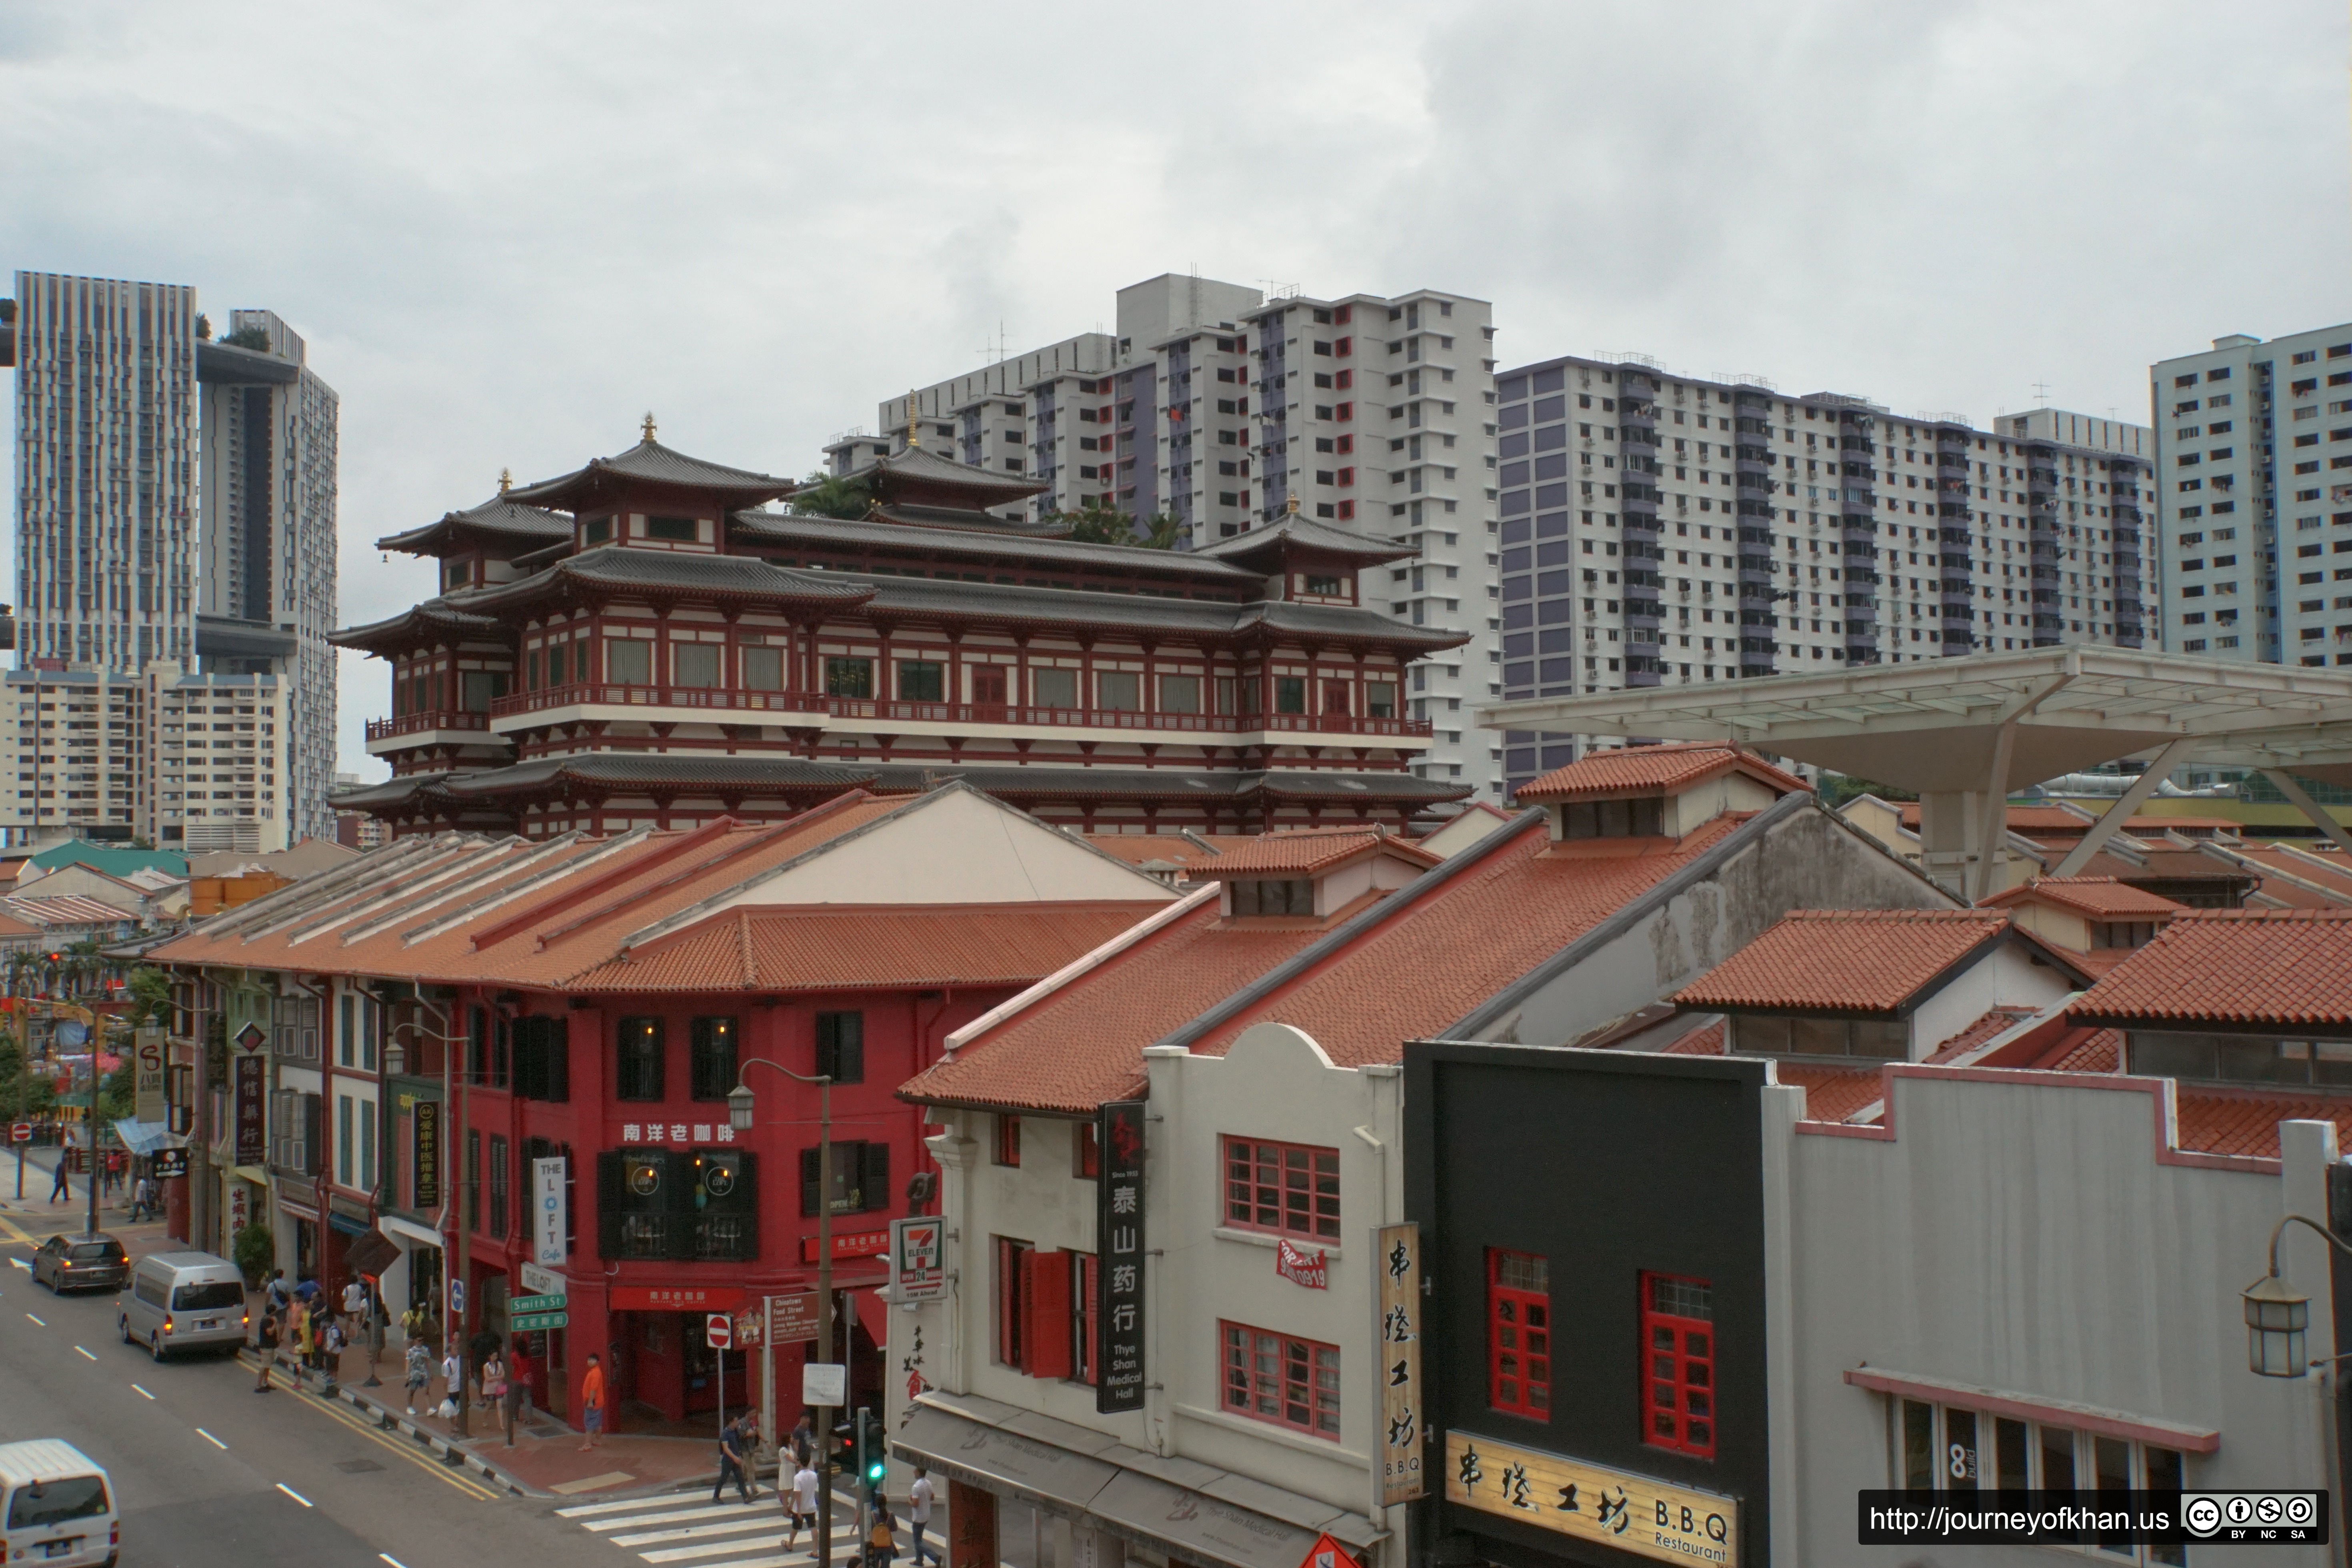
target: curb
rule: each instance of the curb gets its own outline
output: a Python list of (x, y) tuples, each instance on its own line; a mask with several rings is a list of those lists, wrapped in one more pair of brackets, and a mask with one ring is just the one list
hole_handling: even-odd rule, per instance
[[(339, 1399), (374, 1417), (382, 1430), (404, 1432), (421, 1447), (436, 1454), (453, 1468), (473, 1470), (518, 1497), (552, 1500), (560, 1495), (530, 1485), (446, 1437), (417, 1426), (415, 1421), (361, 1394), (355, 1387), (332, 1381), (320, 1390), (310, 1380), (317, 1374), (308, 1374), (298, 1390), (320, 1397)], [(257, 1367), (249, 1346), (238, 1355), (241, 1363)], [(282, 1360), (272, 1363), (273, 1373), (293, 1370)]]

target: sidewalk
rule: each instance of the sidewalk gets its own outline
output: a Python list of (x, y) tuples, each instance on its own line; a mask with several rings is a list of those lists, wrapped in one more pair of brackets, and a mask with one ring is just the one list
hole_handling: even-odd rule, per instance
[[(581, 1450), (582, 1436), (542, 1410), (526, 1413), (509, 1447), (506, 1439), (503, 1411), (469, 1409), (470, 1436), (459, 1437), (456, 1423), (436, 1414), (447, 1390), (437, 1370), (410, 1415), (401, 1348), (389, 1343), (375, 1367), (379, 1386), (365, 1387), (369, 1368), (365, 1349), (346, 1349), (341, 1357), (336, 1393), (391, 1429), (407, 1431), (423, 1446), (472, 1466), (515, 1491), (525, 1495), (583, 1498), (625, 1497), (714, 1482), (717, 1476), (717, 1430), (706, 1437), (659, 1436), (622, 1432), (606, 1436), (594, 1449)], [(289, 1384), (294, 1381), (290, 1361), (282, 1354), (272, 1379)], [(773, 1464), (754, 1468), (764, 1495), (772, 1491)], [(317, 1374), (305, 1373), (306, 1385), (317, 1391)]]

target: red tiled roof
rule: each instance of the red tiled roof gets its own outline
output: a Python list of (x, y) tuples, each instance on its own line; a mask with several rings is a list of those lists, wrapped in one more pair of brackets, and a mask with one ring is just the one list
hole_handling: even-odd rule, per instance
[(1807, 1094), (1805, 1121), (1842, 1122), (1883, 1098), (1883, 1081), (1880, 1067), (1853, 1068), (1793, 1064), (1784, 1061), (1775, 1063), (1777, 1082), (1803, 1087)]
[(1677, 1005), (1696, 1009), (1732, 1008), (1891, 1013), (1965, 955), (2011, 926), (2007, 912), (1978, 910), (1795, 910), (1674, 997)]
[[(1398, 1062), (1405, 1041), (1435, 1036), (1641, 894), (1713, 848), (1748, 819), (1735, 813), (1675, 840), (1595, 840), (1553, 847), (1539, 818), (1504, 829), (1412, 889), (1386, 896), (1398, 903), (1313, 967), (1186, 1042), (1196, 1054), (1219, 1056), (1245, 1027), (1265, 1021), (1289, 1023), (1312, 1036), (1338, 1066)], [(969, 1042), (902, 1089), (908, 1098), (1078, 1112), (1134, 1090), (1142, 1080), (1140, 1047), (1177, 1033), (1331, 932), (1326, 924), (1284, 929), (1222, 920), (1208, 903)]]
[(971, 1041), (903, 1086), (900, 1093), (913, 1100), (1080, 1111), (1130, 1093), (1142, 1080), (1140, 1049), (1327, 934), (1319, 925), (1274, 927), (1222, 920), (1215, 900), (1212, 900)]
[(1030, 985), (1166, 906), (1143, 902), (863, 908), (832, 905), (730, 910), (603, 963), (568, 982), (566, 990), (609, 992), (867, 989), (879, 987)]
[(1718, 1021), (1696, 1029), (1660, 1047), (1662, 1054), (1713, 1055), (1727, 1055), (1727, 1026)]
[(2038, 878), (1982, 900), (1982, 908), (2006, 907), (2037, 899), (2101, 921), (2162, 919), (2182, 911), (2186, 907), (2159, 895), (2106, 877)]
[[(2006, 806), (2006, 824), (2009, 830), (2030, 837), (2037, 834), (2069, 834), (2079, 837), (2089, 830), (2094, 823), (2079, 813), (2059, 805), (2011, 805)], [(1917, 802), (1898, 803), (1900, 825), (1916, 832), (1919, 828), (1921, 808)]]
[(1387, 852), (1424, 867), (1438, 865), (1443, 858), (1411, 842), (1375, 832), (1360, 831), (1327, 834), (1289, 834), (1266, 837), (1251, 845), (1235, 848), (1198, 866), (1202, 876), (1217, 879), (1275, 872), (1293, 872), (1306, 877), (1323, 872), (1370, 853)]
[(1186, 867), (1215, 857), (1217, 852), (1180, 836), (1103, 834), (1086, 837), (1085, 843), (1126, 862), (1139, 866), (1155, 860)]
[(1628, 747), (1593, 752), (1577, 762), (1543, 775), (1518, 787), (1514, 797), (1522, 805), (1593, 799), (1635, 791), (1675, 792), (1737, 768), (1783, 794), (1808, 789), (1802, 781), (1727, 744), (1701, 742)]
[(2189, 911), (2175, 917), (2151, 942), (2133, 952), (2082, 997), (2074, 1009), (2078, 1016), (2115, 1022), (2176, 1021), (2280, 1026), (2352, 1024), (2352, 910)]
[[(488, 983), (559, 989), (614, 961), (630, 935), (911, 805), (908, 800), (849, 796), (780, 826), (715, 825), (688, 832), (656, 831), (634, 840), (486, 841), (455, 834), (404, 853), (401, 843), (373, 853), (388, 869), (371, 879), (365, 856), (323, 876), (350, 879), (344, 891), (328, 896), (300, 882), (214, 919), (155, 951), (155, 961), (298, 969), (311, 973), (381, 975), (446, 984)], [(310, 900), (300, 915), (275, 919), (273, 911)], [(519, 929), (515, 917), (526, 910), (534, 918)], [(477, 934), (491, 938), (477, 952)]]
[(2021, 1022), (2035, 1016), (2035, 1009), (1997, 1007), (1989, 1011), (1958, 1033), (1940, 1043), (1924, 1060), (1932, 1065), (1939, 1065), (1963, 1055), (2004, 1033)]
[(2352, 1092), (2301, 1092), (2180, 1085), (2176, 1088), (2177, 1143), (2181, 1150), (2215, 1154), (2278, 1158), (2281, 1154), (2278, 1123), (2292, 1120), (2318, 1120), (2336, 1123), (2339, 1143), (2352, 1143)]

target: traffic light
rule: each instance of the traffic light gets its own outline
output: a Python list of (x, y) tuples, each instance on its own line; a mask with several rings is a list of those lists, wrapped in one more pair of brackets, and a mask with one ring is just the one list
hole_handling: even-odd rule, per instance
[(860, 1468), (859, 1428), (852, 1422), (845, 1420), (831, 1429), (831, 1450), (833, 1465), (837, 1471), (846, 1475), (857, 1473)]
[(856, 1412), (857, 1443), (860, 1457), (859, 1472), (869, 1489), (880, 1489), (887, 1472), (887, 1450), (880, 1422), (867, 1407), (860, 1407)]

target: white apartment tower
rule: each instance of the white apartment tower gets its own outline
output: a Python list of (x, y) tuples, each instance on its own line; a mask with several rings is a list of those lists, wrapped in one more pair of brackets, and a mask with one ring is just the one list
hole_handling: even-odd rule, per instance
[(337, 694), (335, 653), (326, 640), (337, 625), (337, 538), (339, 404), (336, 393), (307, 365), (303, 340), (270, 310), (234, 311), (226, 340), (197, 345), (202, 405), (202, 565), (198, 607), (202, 615), (267, 626), (295, 639), (285, 670), (294, 703), (287, 796), (296, 836), (332, 837), (334, 816), (328, 804), (335, 766)]
[[(1717, 680), (2071, 643), (2144, 645), (2141, 493), (2148, 472), (2146, 430), (2052, 410), (2000, 417), (1987, 430), (1955, 414), (1903, 415), (1843, 394), (1782, 395), (1763, 379), (1677, 376), (1641, 355), (1562, 357), (1506, 371), (1498, 377), (1501, 680), (1507, 699)], [(1575, 759), (1576, 739), (1509, 731), (1502, 740), (1511, 785)]]
[(1409, 623), (1459, 632), (1470, 640), (1417, 668), (1408, 717), (1433, 721), (1435, 745), (1413, 771), (1500, 798), (1501, 750), (1466, 721), (1474, 705), (1499, 695), (1494, 331), (1488, 302), (1438, 291), (1315, 298), (1171, 273), (1118, 290), (1116, 331), (1083, 333), (882, 401), (877, 435), (846, 435), (826, 447), (829, 471), (844, 476), (913, 440), (990, 471), (1024, 474), (1049, 488), (1005, 513), (1013, 525), (1094, 506), (1172, 521), (1179, 548), (1202, 547), (1276, 521), (1290, 512), (1415, 549), (1412, 560), (1362, 573), (1359, 601)]
[(20, 661), (56, 661), (131, 673), (155, 658), (194, 659), (197, 450), (195, 293), (186, 286), (21, 272), (16, 273), (17, 390), (16, 415), (18, 637)]
[(2237, 333), (2216, 339), (2209, 352), (2161, 361), (2151, 368), (2159, 536), (2160, 636), (2167, 651), (2298, 666), (2352, 665), (2352, 323), (2270, 341)]

